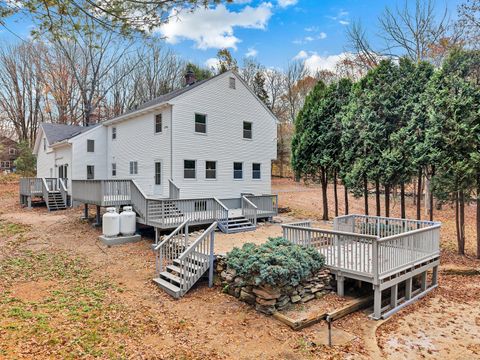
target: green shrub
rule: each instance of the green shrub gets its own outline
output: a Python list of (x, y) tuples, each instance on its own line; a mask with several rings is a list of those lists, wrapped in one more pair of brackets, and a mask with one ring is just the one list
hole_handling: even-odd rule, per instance
[(306, 248), (291, 243), (280, 237), (278, 238), (271, 238), (265, 243), (261, 245), (256, 245), (252, 243), (245, 243), (242, 248), (235, 248), (227, 254), (227, 263), (228, 267), (235, 270), (238, 276), (242, 276), (247, 283), (258, 285), (267, 285), (277, 286), (290, 285), (294, 286), (299, 284), (302, 280), (308, 277), (325, 265), (324, 257), (313, 248)]

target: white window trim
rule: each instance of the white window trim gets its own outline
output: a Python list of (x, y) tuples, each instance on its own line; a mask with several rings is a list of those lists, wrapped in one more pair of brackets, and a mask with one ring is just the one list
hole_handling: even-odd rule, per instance
[[(93, 139), (87, 139), (87, 153), (95, 153), (95, 140)], [(93, 143), (93, 151), (89, 151), (89, 147), (88, 145), (90, 142), (91, 140)]]
[[(163, 160), (156, 159), (158, 160), (154, 160), (154, 186), (157, 186), (162, 187), (164, 182), (163, 179)], [(160, 184), (156, 184), (156, 163), (160, 163)]]
[[(184, 181), (195, 181), (197, 180), (198, 168), (197, 164), (197, 160), (191, 159), (183, 159), (184, 165), (183, 163), (182, 173), (183, 171), (183, 176), (182, 176)], [(193, 178), (186, 178), (185, 175), (185, 161), (194, 161), (195, 165), (195, 177)]]
[[(253, 181), (258, 181), (262, 180), (262, 163), (258, 162), (259, 163), (252, 163), (252, 169), (251, 167), (252, 172), (251, 177)], [(254, 178), (253, 173), (254, 175), (254, 171), (253, 166), (254, 164), (258, 164), (260, 165), (259, 174), (260, 172), (260, 177), (258, 178)]]
[[(153, 124), (154, 122), (154, 135), (164, 134), (163, 133), (164, 121), (163, 117), (163, 113), (158, 113), (154, 115)], [(156, 131), (156, 119), (157, 115), (160, 115), (161, 117), (161, 128), (159, 132)]]
[[(129, 175), (138, 175), (138, 161), (133, 160), (135, 161), (130, 161), (129, 164)], [(132, 170), (136, 170), (136, 171), (137, 172), (132, 172)], [(133, 163), (134, 165), (132, 166), (131, 164)], [(135, 163), (136, 165), (136, 169), (135, 168)]]
[[(210, 160), (205, 160), (205, 180), (208, 181), (217, 181), (218, 177), (218, 161)], [(215, 164), (215, 178), (207, 178), (207, 162), (214, 162)]]
[[(249, 121), (243, 121), (242, 124), (242, 139), (248, 141), (253, 141), (253, 122)], [(250, 138), (246, 138), (244, 135), (245, 130), (244, 127), (244, 123), (250, 123), (251, 125), (251, 136)]]
[[(208, 115), (203, 113), (197, 112), (195, 112), (194, 115), (194, 134), (198, 135), (207, 136), (208, 132)], [(201, 115), (205, 116), (205, 132), (197, 132), (196, 129), (196, 115)]]
[[(243, 181), (245, 177), (244, 174), (245, 171), (244, 162), (236, 161), (234, 161), (232, 165), (232, 177), (234, 181)], [(242, 165), (242, 177), (240, 178), (235, 178), (235, 163), (241, 163)]]

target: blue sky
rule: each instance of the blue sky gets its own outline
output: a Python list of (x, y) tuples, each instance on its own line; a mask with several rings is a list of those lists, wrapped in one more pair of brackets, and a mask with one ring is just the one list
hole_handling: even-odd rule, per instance
[[(342, 52), (346, 51), (346, 28), (353, 20), (361, 20), (375, 47), (382, 47), (382, 40), (377, 36), (378, 28), (378, 17), (386, 6), (402, 5), (405, 0), (272, 0), (266, 1), (250, 0), (235, 0), (234, 5), (222, 5), (193, 13), (182, 13), (178, 21), (173, 21), (158, 30), (159, 34), (166, 36), (166, 43), (179, 53), (182, 57), (198, 64), (212, 63), (218, 48), (228, 47), (240, 62), (246, 56), (255, 57), (263, 64), (269, 67), (283, 67), (294, 58), (307, 60), (310, 65), (328, 68)], [(30, 19), (17, 19), (8, 21), (9, 28), (23, 38), (27, 38), (31, 27)], [(455, 18), (457, 6), (462, 0), (438, 0), (437, 5), (440, 14), (447, 4), (451, 18)], [(0, 38), (13, 42), (16, 38), (4, 30), (0, 32)], [(413, 0), (408, 1), (413, 5)]]

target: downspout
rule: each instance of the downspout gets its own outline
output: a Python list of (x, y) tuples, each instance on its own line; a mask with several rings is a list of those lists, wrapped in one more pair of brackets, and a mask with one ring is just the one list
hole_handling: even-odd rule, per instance
[(170, 104), (170, 177), (174, 182), (173, 171), (173, 105)]

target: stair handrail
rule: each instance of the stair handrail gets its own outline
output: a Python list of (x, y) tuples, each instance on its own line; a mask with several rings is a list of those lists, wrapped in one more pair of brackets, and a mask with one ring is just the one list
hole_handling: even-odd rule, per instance
[(216, 213), (216, 218), (218, 225), (218, 226), (224, 233), (228, 233), (228, 227), (229, 209), (217, 198), (215, 197), (213, 198), (219, 207), (217, 212)]
[(174, 179), (169, 179), (169, 198), (172, 199), (179, 199), (180, 197), (180, 189), (175, 183), (173, 180)]
[[(194, 241), (188, 247), (178, 258), (181, 271), (184, 275), (181, 284), (181, 288), (182, 294), (189, 290), (192, 285), (204, 274), (207, 269), (209, 269), (209, 288), (213, 285), (214, 240), (215, 229), (217, 228), (218, 223), (214, 222)], [(201, 262), (198, 265), (198, 257), (201, 256), (208, 257), (208, 262)], [(197, 266), (195, 272), (187, 271), (188, 264)], [(208, 235), (210, 239), (206, 239)], [(194, 256), (197, 256), (196, 260)]]
[(67, 201), (68, 197), (68, 193), (67, 188), (65, 184), (63, 179), (61, 178), (58, 179), (59, 183), (59, 190), (60, 192), (65, 205), (66, 206), (68, 206)]
[(243, 194), (241, 203), (242, 207), (242, 215), (250, 221), (255, 227), (257, 224), (257, 206), (252, 202), (244, 195)]
[(130, 196), (130, 201), (134, 209), (140, 217), (144, 218), (145, 223), (147, 223), (148, 213), (148, 200), (149, 200), (147, 196), (142, 189), (134, 179), (131, 179)]
[[(180, 225), (171, 233), (164, 239), (153, 248), (153, 250), (156, 254), (156, 270), (158, 275), (165, 270), (166, 266), (172, 264), (174, 259), (178, 257), (177, 251), (180, 245), (182, 246), (182, 254), (188, 247), (188, 236), (189, 238), (188, 228), (189, 218)], [(184, 240), (183, 244), (178, 244), (173, 245), (172, 241), (176, 236), (181, 235), (182, 229), (184, 236)], [(158, 243), (158, 233), (156, 233), (156, 240)], [(167, 265), (164, 265), (166, 261)]]

